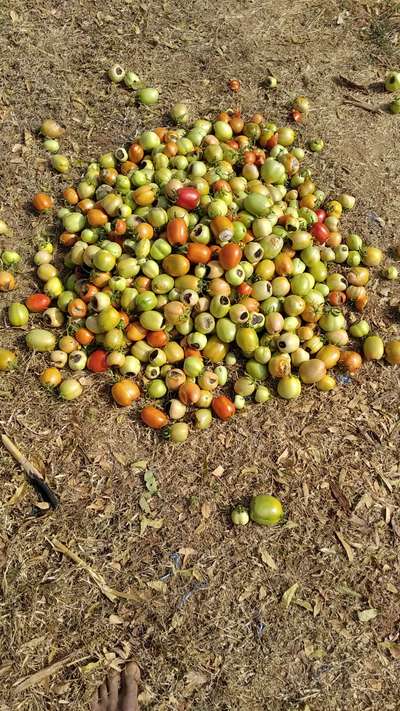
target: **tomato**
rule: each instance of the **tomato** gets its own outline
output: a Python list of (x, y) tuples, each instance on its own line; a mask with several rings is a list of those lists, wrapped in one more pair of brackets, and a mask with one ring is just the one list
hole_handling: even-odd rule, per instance
[(42, 385), (46, 387), (53, 388), (59, 385), (62, 379), (60, 371), (55, 367), (49, 367), (44, 370), (41, 374), (39, 379)]
[(173, 246), (184, 245), (188, 240), (188, 228), (186, 223), (183, 218), (176, 217), (168, 222), (167, 227), (166, 233), (168, 242)]
[(139, 388), (135, 382), (129, 379), (122, 379), (113, 385), (111, 390), (113, 399), (121, 406), (130, 406), (136, 400), (140, 397), (140, 392)]
[(8, 319), (11, 326), (15, 327), (19, 327), (27, 325), (29, 318), (29, 312), (26, 306), (21, 303), (15, 302), (10, 304), (8, 308)]
[(210, 261), (212, 254), (211, 250), (206, 244), (196, 243), (189, 243), (187, 250), (186, 255), (190, 262), (194, 264), (206, 264)]
[(166, 345), (168, 341), (168, 337), (167, 333), (163, 330), (156, 331), (151, 331), (147, 333), (146, 338), (148, 344), (155, 348), (162, 348)]
[(42, 352), (50, 351), (54, 350), (56, 343), (56, 338), (54, 334), (49, 331), (42, 329), (34, 328), (26, 334), (25, 338), (27, 347), (31, 350)]
[(213, 411), (221, 420), (225, 421), (229, 419), (235, 414), (236, 409), (235, 405), (230, 398), (224, 395), (221, 395), (213, 398), (211, 406)]
[(334, 291), (336, 290), (329, 292), (328, 299), (329, 303), (334, 306), (340, 306), (344, 304), (346, 302), (347, 298), (346, 293), (342, 291)]
[(392, 365), (400, 365), (400, 340), (393, 340), (385, 343), (385, 357), (388, 362)]
[(74, 319), (82, 319), (86, 317), (87, 311), (87, 305), (81, 298), (76, 298), (71, 300), (68, 304), (68, 314)]
[(327, 227), (321, 222), (317, 222), (311, 227), (310, 231), (314, 238), (317, 243), (321, 244), (325, 244), (330, 237), (330, 233)]
[(186, 381), (179, 386), (178, 393), (179, 399), (182, 403), (186, 405), (195, 404), (200, 398), (201, 391), (199, 386), (195, 383), (188, 381)]
[(32, 203), (34, 208), (39, 212), (47, 211), (53, 207), (54, 203), (54, 199), (46, 193), (40, 192), (34, 195), (32, 199)]
[(90, 344), (94, 339), (94, 334), (90, 332), (87, 328), (82, 327), (77, 330), (75, 334), (75, 338), (78, 342), (81, 345), (86, 346)]
[(327, 216), (327, 215), (326, 211), (321, 208), (319, 208), (314, 211), (317, 217), (318, 222), (323, 223), (325, 220)]
[(250, 518), (256, 523), (263, 525), (274, 525), (278, 523), (283, 516), (283, 510), (281, 502), (275, 497), (268, 495), (258, 495), (253, 497), (252, 498), (250, 504)]
[(352, 351), (342, 351), (340, 358), (340, 362), (350, 374), (354, 374), (362, 365), (362, 359), (359, 353)]
[(188, 437), (189, 431), (189, 427), (187, 423), (183, 422), (176, 422), (170, 426), (168, 434), (172, 442), (180, 443), (186, 441)]
[(109, 218), (107, 214), (102, 210), (98, 208), (93, 207), (87, 211), (87, 220), (90, 226), (95, 227), (99, 227), (103, 226), (107, 223)]
[(93, 351), (89, 357), (87, 362), (87, 366), (88, 370), (97, 373), (104, 372), (108, 369), (107, 360), (107, 352), (98, 348), (97, 350)]
[(248, 511), (243, 505), (238, 505), (232, 510), (231, 515), (231, 520), (234, 525), (247, 525), (250, 519)]
[(200, 193), (195, 188), (191, 187), (182, 187), (177, 190), (177, 194), (176, 205), (186, 209), (187, 210), (191, 210), (196, 209), (200, 201)]
[(177, 277), (182, 276), (188, 273), (190, 269), (190, 263), (188, 259), (184, 256), (179, 254), (171, 254), (163, 259), (162, 264), (164, 271), (168, 274), (173, 277)]
[(0, 292), (7, 292), (15, 289), (16, 283), (14, 275), (10, 272), (6, 271), (0, 271)]
[(81, 395), (83, 389), (81, 384), (76, 380), (72, 378), (68, 378), (61, 382), (59, 389), (59, 393), (61, 398), (69, 401), (75, 399)]
[(366, 338), (363, 344), (363, 350), (364, 356), (366, 360), (379, 360), (383, 358), (384, 352), (384, 345), (382, 340), (379, 336), (375, 336), (371, 335)]
[(160, 429), (168, 424), (168, 418), (164, 412), (160, 409), (156, 407), (152, 406), (145, 406), (141, 412), (141, 418), (144, 423), (148, 426), (154, 429)]
[(220, 250), (218, 257), (219, 262), (225, 271), (233, 268), (237, 266), (240, 262), (242, 258), (243, 254), (241, 249), (238, 244), (232, 243), (225, 244)]
[(13, 351), (0, 347), (0, 371), (9, 371), (13, 369), (16, 365), (17, 361), (17, 356)]

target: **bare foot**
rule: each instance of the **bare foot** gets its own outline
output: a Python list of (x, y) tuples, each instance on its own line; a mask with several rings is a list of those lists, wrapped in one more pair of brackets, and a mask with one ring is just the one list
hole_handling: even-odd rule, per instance
[(128, 663), (122, 673), (114, 671), (109, 674), (106, 679), (96, 692), (92, 700), (91, 707), (91, 711), (138, 711), (138, 684), (140, 680), (140, 671), (138, 666), (134, 662)]

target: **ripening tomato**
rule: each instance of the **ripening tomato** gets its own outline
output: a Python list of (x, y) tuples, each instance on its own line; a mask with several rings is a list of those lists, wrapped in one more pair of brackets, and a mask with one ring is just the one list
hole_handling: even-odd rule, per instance
[(128, 152), (129, 158), (131, 161), (137, 164), (142, 160), (144, 155), (144, 151), (140, 144), (138, 143), (133, 143), (130, 147)]
[(191, 381), (186, 381), (179, 387), (178, 392), (179, 399), (182, 403), (186, 405), (195, 404), (200, 399), (201, 393), (200, 387), (195, 383), (189, 382)]
[(188, 239), (188, 229), (186, 223), (183, 218), (175, 217), (168, 223), (166, 232), (168, 241), (172, 246), (181, 245), (186, 243)]
[(239, 296), (250, 296), (252, 292), (252, 287), (249, 283), (244, 282), (237, 287), (236, 286), (236, 291)]
[(325, 244), (330, 237), (330, 233), (326, 226), (319, 221), (312, 226), (310, 231), (316, 241), (320, 244)]
[(47, 367), (41, 374), (39, 379), (41, 384), (45, 387), (53, 388), (59, 385), (62, 379), (60, 371), (55, 367)]
[(329, 303), (334, 306), (338, 306), (342, 305), (346, 302), (347, 298), (346, 293), (342, 291), (334, 291), (336, 290), (329, 292), (328, 299)]
[(210, 261), (212, 254), (211, 249), (207, 245), (199, 243), (189, 243), (187, 250), (186, 255), (190, 262), (194, 264), (206, 264)]
[(113, 399), (121, 406), (126, 407), (132, 405), (132, 403), (140, 397), (140, 392), (139, 388), (135, 382), (129, 379), (122, 379), (114, 384), (111, 391)]
[(214, 412), (221, 420), (227, 420), (235, 414), (236, 408), (234, 403), (226, 395), (221, 395), (214, 398), (211, 405)]
[(318, 222), (322, 223), (325, 221), (327, 214), (325, 210), (321, 208), (319, 208), (315, 210), (315, 213), (317, 217)]
[(87, 311), (87, 304), (83, 300), (79, 298), (75, 298), (70, 301), (67, 309), (70, 316), (74, 319), (82, 319), (86, 317)]
[(168, 340), (167, 333), (163, 330), (156, 331), (149, 331), (146, 336), (147, 343), (154, 348), (162, 348), (167, 344)]
[(87, 211), (86, 217), (88, 222), (90, 226), (95, 227), (100, 227), (105, 225), (108, 221), (108, 216), (103, 210), (93, 207)]
[(183, 255), (179, 254), (171, 254), (164, 258), (162, 265), (166, 273), (173, 277), (177, 277), (182, 276), (188, 273), (190, 269), (190, 263), (188, 259)]
[(108, 367), (107, 362), (107, 352), (99, 349), (92, 352), (87, 361), (87, 368), (91, 371), (97, 373), (106, 371)]
[(42, 192), (38, 192), (33, 196), (32, 201), (33, 207), (39, 212), (47, 211), (53, 207), (54, 203), (54, 199), (47, 194)]
[(189, 187), (183, 187), (177, 190), (177, 196), (176, 205), (186, 209), (187, 210), (191, 210), (196, 209), (200, 201), (200, 194), (197, 189), (187, 186)]
[(86, 328), (82, 327), (77, 330), (75, 334), (75, 338), (80, 345), (86, 346), (90, 344), (94, 339), (94, 334)]
[(164, 412), (160, 409), (156, 407), (152, 406), (145, 406), (141, 412), (141, 418), (144, 423), (150, 427), (154, 429), (160, 429), (168, 424), (168, 418)]
[(42, 313), (49, 307), (51, 303), (51, 299), (45, 294), (41, 293), (32, 294), (25, 299), (25, 304), (29, 311), (33, 313)]
[(238, 244), (231, 242), (224, 245), (218, 255), (218, 259), (220, 263), (224, 270), (228, 270), (233, 268), (237, 266), (240, 262), (242, 258), (242, 251)]

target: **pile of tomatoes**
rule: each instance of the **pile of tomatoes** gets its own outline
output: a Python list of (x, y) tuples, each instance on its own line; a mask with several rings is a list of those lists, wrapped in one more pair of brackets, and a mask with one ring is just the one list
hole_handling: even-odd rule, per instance
[[(146, 426), (166, 431), (175, 442), (187, 439), (190, 422), (198, 429), (208, 428), (214, 416), (227, 421), (252, 398), (259, 403), (270, 399), (271, 389), (287, 400), (299, 397), (303, 384), (311, 384), (324, 393), (336, 387), (335, 366), (354, 375), (364, 360), (385, 358), (392, 364), (400, 363), (400, 341), (382, 342), (362, 315), (368, 301), (367, 283), (384, 256), (379, 248), (365, 245), (358, 234), (341, 234), (340, 217), (356, 202), (350, 194), (331, 199), (318, 189), (308, 168), (302, 166), (306, 151), (295, 145), (296, 133), (290, 126), (279, 127), (258, 113), (246, 122), (239, 113), (220, 113), (214, 122), (201, 118), (190, 127), (162, 127), (142, 132), (131, 145), (103, 155), (89, 165), (80, 182), (63, 190), (64, 205), (57, 213), (62, 225), (59, 241), (65, 251), (62, 275), (53, 263), (53, 244), (43, 243), (34, 258), (42, 290), (28, 297), (25, 304), (13, 304), (9, 323), (26, 326), (30, 313), (41, 314), (45, 328), (35, 328), (26, 335), (29, 349), (50, 352), (50, 366), (39, 376), (43, 385), (57, 389), (62, 397), (71, 401), (83, 392), (78, 373), (85, 369), (95, 373), (110, 372), (112, 379), (111, 395), (119, 406), (136, 405)], [(39, 213), (53, 207), (52, 198), (39, 192), (32, 201)], [(65, 366), (72, 372), (64, 378)]]

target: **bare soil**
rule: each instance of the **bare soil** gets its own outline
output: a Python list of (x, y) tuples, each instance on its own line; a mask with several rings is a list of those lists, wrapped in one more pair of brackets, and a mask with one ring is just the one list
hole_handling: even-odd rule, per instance
[[(18, 711), (82, 710), (109, 666), (134, 657), (142, 668), (141, 704), (156, 711), (358, 711), (399, 709), (400, 608), (399, 543), (399, 370), (382, 364), (367, 364), (353, 380), (327, 396), (308, 388), (300, 401), (290, 404), (277, 400), (249, 409), (228, 424), (217, 424), (180, 447), (161, 442), (137, 422), (136, 412), (123, 413), (110, 403), (108, 376), (88, 378), (83, 397), (71, 405), (61, 403), (37, 385), (45, 357), (30, 357), (23, 348), (23, 334), (9, 328), (2, 316), (0, 338), (2, 345), (21, 346), (21, 367), (0, 379), (0, 426), (45, 474), (63, 502), (57, 512), (38, 517), (37, 498), (4, 448), (0, 450), (2, 517), (0, 545), (1, 588), (0, 709)], [(88, 160), (131, 139), (142, 126), (160, 125), (173, 101), (186, 100), (194, 117), (236, 106), (226, 82), (235, 76), (241, 80), (240, 106), (247, 116), (259, 109), (270, 118), (286, 122), (290, 98), (304, 92), (314, 103), (309, 120), (300, 129), (302, 140), (321, 135), (326, 140), (326, 151), (311, 161), (320, 186), (333, 196), (344, 189), (356, 195), (357, 207), (344, 224), (389, 253), (399, 239), (400, 118), (345, 103), (345, 98), (383, 108), (389, 96), (373, 85), (399, 63), (399, 3), (344, 0), (256, 0), (185, 3), (81, 0), (33, 3), (26, 0), (3, 0), (0, 9), (0, 120), (1, 161), (0, 216), (13, 225), (14, 237), (0, 241), (17, 247), (24, 257), (17, 292), (4, 297), (5, 304), (30, 292), (36, 284), (31, 259), (39, 234), (52, 229), (51, 218), (34, 216), (29, 208), (29, 197), (40, 188), (60, 196), (66, 179), (53, 174), (35, 133), (43, 117), (52, 116), (68, 126), (62, 149), (74, 159), (74, 178)], [(253, 492), (272, 492), (283, 500), (287, 516), (283, 525), (268, 531), (254, 525), (234, 530), (228, 515), (233, 502), (248, 500)], [(373, 327), (387, 337), (399, 335), (399, 286), (382, 280), (375, 274), (367, 316)], [(160, 105), (152, 109), (137, 108), (131, 93), (108, 82), (104, 72), (117, 60), (162, 90)], [(162, 527), (140, 533), (140, 498), (145, 490), (143, 466), (156, 474), (159, 495), (151, 498), (151, 517), (162, 520)], [(56, 538), (129, 599), (108, 600), (86, 569), (53, 548)], [(60, 661), (54, 673), (22, 691), (13, 684)], [(336, 81), (339, 74), (370, 87), (368, 91), (347, 88)], [(269, 93), (261, 84), (269, 73), (278, 77), (278, 90)], [(291, 604), (286, 606), (282, 595), (297, 582)], [(358, 613), (374, 609), (375, 618), (363, 622)]]

